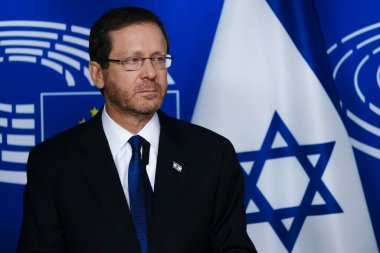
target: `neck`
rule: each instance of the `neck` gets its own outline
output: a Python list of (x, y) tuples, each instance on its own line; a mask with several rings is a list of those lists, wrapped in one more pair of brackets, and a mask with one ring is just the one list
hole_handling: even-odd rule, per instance
[(156, 113), (154, 112), (146, 114), (138, 113), (130, 111), (121, 111), (111, 107), (107, 104), (105, 108), (107, 113), (117, 124), (118, 124), (125, 129), (134, 135), (138, 133), (150, 120), (154, 115)]

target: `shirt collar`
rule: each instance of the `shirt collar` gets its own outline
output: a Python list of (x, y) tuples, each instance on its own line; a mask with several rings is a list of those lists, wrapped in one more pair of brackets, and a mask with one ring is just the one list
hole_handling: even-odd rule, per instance
[[(104, 106), (102, 113), (102, 120), (104, 131), (108, 141), (111, 151), (112, 155), (115, 156), (126, 142), (128, 140), (134, 135), (129, 132), (116, 123), (107, 113)], [(160, 126), (159, 119), (157, 113), (155, 113), (151, 120), (150, 120), (138, 134), (139, 135), (149, 142), (152, 147), (158, 148), (159, 139), (160, 131)]]

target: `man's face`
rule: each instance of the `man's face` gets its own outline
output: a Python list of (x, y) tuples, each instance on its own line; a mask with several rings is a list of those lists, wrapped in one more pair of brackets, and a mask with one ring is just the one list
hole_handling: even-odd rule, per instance
[[(158, 110), (162, 103), (167, 90), (167, 69), (156, 69), (148, 58), (145, 60), (141, 69), (132, 71), (124, 71), (122, 65), (110, 62), (108, 69), (104, 70), (104, 94), (108, 109), (121, 113), (146, 114), (151, 114)], [(131, 25), (109, 33), (110, 38), (112, 42), (112, 48), (109, 57), (111, 59), (123, 59), (134, 56), (146, 57), (150, 57), (154, 55), (166, 55), (167, 46), (165, 38), (161, 30), (157, 25), (150, 23), (144, 23)]]

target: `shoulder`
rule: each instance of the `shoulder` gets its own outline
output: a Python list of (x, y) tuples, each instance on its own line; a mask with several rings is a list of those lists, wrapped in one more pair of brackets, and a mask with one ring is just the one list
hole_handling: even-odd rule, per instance
[(47, 176), (55, 177), (60, 171), (64, 171), (70, 168), (74, 168), (76, 164), (83, 155), (83, 150), (80, 145), (91, 123), (91, 121), (78, 125), (64, 131), (38, 144), (30, 150), (27, 165), (28, 178), (32, 171), (39, 171)]
[(63, 154), (71, 153), (77, 149), (79, 144), (84, 142), (84, 140), (88, 142), (90, 139), (87, 135), (91, 135), (91, 138), (100, 138), (102, 131), (102, 126), (101, 119), (100, 115), (96, 115), (94, 118), (84, 123), (75, 126), (62, 132), (57, 134), (42, 142), (36, 145), (31, 151), (32, 154), (37, 153), (46, 156), (50, 155), (50, 156), (54, 157), (58, 155)]
[(83, 124), (78, 125), (64, 131), (55, 135), (44, 141), (36, 145), (33, 149), (33, 151), (53, 151), (57, 149), (63, 149), (68, 146), (75, 144), (79, 140), (82, 133), (85, 128), (87, 123), (83, 123)]

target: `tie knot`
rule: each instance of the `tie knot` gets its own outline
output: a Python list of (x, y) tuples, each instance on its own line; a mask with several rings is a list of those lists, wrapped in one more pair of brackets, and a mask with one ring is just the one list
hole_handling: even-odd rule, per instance
[(132, 136), (128, 141), (131, 145), (133, 152), (140, 152), (141, 148), (141, 146), (144, 140), (145, 139), (138, 135), (134, 135), (136, 136)]

